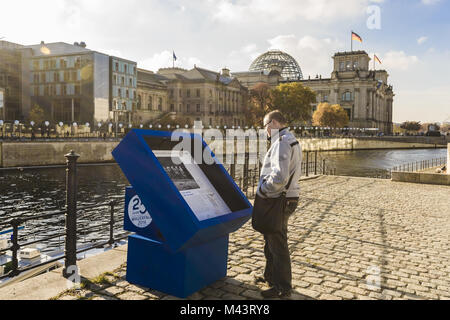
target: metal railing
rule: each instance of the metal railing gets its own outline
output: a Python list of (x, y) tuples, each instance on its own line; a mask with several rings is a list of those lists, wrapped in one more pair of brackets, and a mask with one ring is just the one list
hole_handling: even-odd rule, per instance
[[(237, 157), (235, 154), (235, 160), (233, 164), (231, 164), (227, 170), (241, 190), (247, 197), (251, 198), (255, 197), (257, 187), (259, 183), (261, 171), (261, 162), (259, 161), (250, 168), (250, 155), (247, 151), (244, 156), (244, 164), (240, 166), (241, 170), (237, 171), (236, 159)], [(303, 177), (307, 177), (321, 175), (336, 175), (336, 168), (330, 166), (326, 159), (321, 157), (318, 151), (312, 152), (304, 152), (301, 167)]]
[(445, 166), (447, 162), (447, 158), (443, 157), (444, 158), (438, 158), (427, 160), (418, 161), (404, 164), (395, 167), (390, 171), (405, 172), (416, 172), (425, 170), (438, 167)]
[[(118, 241), (127, 237), (130, 233), (124, 232), (120, 232), (121, 234), (115, 235), (115, 225), (118, 220), (116, 208), (122, 202), (114, 201), (99, 204), (89, 205), (77, 208), (77, 179), (76, 162), (79, 156), (72, 151), (65, 156), (67, 160), (66, 179), (66, 207), (62, 210), (56, 210), (38, 215), (34, 215), (25, 217), (15, 217), (5, 222), (0, 223), (0, 230), (8, 227), (12, 227), (11, 247), (0, 250), (0, 253), (12, 252), (12, 258), (8, 270), (5, 275), (0, 276), (0, 280), (5, 278), (17, 276), (24, 272), (64, 259), (64, 263), (63, 276), (68, 278), (71, 274), (67, 271), (70, 266), (76, 266), (77, 262), (77, 254), (108, 245), (112, 246)], [(20, 268), (18, 255), (21, 249), (61, 237), (65, 237), (64, 244), (64, 254), (45, 261)], [(36, 240), (36, 236), (45, 232), (40, 230), (36, 232), (27, 234), (21, 237), (19, 235), (19, 231), (24, 230), (23, 225), (29, 222), (34, 222), (58, 217), (65, 217), (61, 221), (65, 221), (65, 227), (64, 232), (55, 232), (51, 235), (42, 237)], [(96, 232), (103, 231), (109, 227), (109, 238), (105, 241), (97, 241), (91, 245), (86, 245), (83, 247), (77, 247), (77, 240), (81, 240), (90, 232)], [(107, 222), (98, 223), (93, 225), (91, 221), (82, 219), (86, 216), (92, 215), (92, 211), (96, 211), (103, 207), (109, 209)], [(78, 229), (78, 224), (82, 224), (84, 228)], [(25, 243), (19, 243), (20, 240), (25, 240)], [(30, 239), (34, 236), (33, 240)]]

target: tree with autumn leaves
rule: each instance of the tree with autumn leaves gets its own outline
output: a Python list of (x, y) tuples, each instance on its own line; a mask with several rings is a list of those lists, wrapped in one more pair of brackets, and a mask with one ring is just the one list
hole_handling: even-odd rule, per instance
[(317, 108), (313, 115), (313, 125), (315, 126), (337, 128), (343, 128), (349, 125), (349, 118), (347, 112), (338, 104), (332, 105), (328, 103), (320, 103)]
[(262, 126), (263, 117), (269, 112), (276, 110), (280, 110), (285, 116), (289, 124), (310, 122), (312, 110), (312, 105), (316, 100), (316, 93), (310, 89), (304, 86), (300, 83), (292, 83), (282, 84), (273, 89), (266, 83), (259, 83), (250, 89), (249, 96), (249, 103), (245, 111), (246, 120), (249, 125), (256, 126)]

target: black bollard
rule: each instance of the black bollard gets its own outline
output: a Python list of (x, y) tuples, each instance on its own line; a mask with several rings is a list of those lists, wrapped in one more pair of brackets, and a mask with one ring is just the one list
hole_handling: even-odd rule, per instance
[(77, 160), (80, 156), (72, 150), (69, 154), (65, 155), (67, 164), (66, 175), (66, 210), (65, 219), (66, 217), (65, 226), (66, 231), (65, 252), (65, 265), (63, 271), (63, 276), (66, 278), (73, 274), (68, 272), (68, 271), (71, 266), (76, 266), (77, 257), (76, 259), (77, 252), (76, 243), (77, 237), (76, 233), (77, 225), (77, 214), (76, 210), (77, 196), (77, 169), (76, 164)]

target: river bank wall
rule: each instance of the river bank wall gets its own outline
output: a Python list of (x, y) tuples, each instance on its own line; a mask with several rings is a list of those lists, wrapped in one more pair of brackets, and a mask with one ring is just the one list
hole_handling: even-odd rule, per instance
[[(115, 162), (111, 153), (118, 144), (118, 141), (47, 141), (45, 142), (0, 142), (0, 168), (24, 167), (58, 165), (63, 165), (66, 161), (64, 155), (73, 150), (81, 156), (78, 161), (80, 163), (100, 163)], [(316, 138), (300, 139), (303, 152), (312, 151), (346, 151), (365, 150), (388, 149), (414, 149), (444, 147), (446, 146), (440, 145), (412, 142), (405, 142), (389, 141), (377, 139), (357, 138), (328, 138), (326, 139)]]

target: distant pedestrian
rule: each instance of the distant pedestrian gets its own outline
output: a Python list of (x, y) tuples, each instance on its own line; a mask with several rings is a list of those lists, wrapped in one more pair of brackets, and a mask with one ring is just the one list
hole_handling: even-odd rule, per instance
[(289, 218), (298, 206), (300, 189), (298, 182), (301, 175), (301, 169), (302, 153), (300, 144), (287, 127), (287, 122), (281, 112), (275, 111), (268, 114), (264, 119), (264, 125), (272, 144), (264, 160), (254, 206), (252, 226), (264, 235), (265, 243), (264, 251), (266, 259), (266, 267), (263, 277), (257, 278), (256, 282), (267, 282), (271, 288), (261, 293), (264, 298), (279, 298), (291, 296), (292, 286), (292, 276), (290, 255), (288, 245), (288, 222)]

